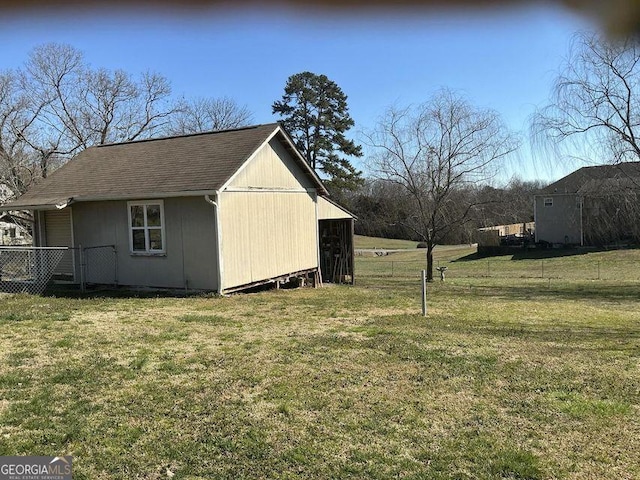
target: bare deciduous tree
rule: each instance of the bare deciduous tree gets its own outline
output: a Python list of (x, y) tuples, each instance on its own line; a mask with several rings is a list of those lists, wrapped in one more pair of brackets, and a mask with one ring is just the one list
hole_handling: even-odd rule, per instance
[(170, 103), (169, 98), (171, 90), (168, 80), (159, 74), (147, 72), (141, 75), (138, 81), (122, 70), (112, 72), (102, 69), (90, 71), (85, 73), (86, 83), (83, 97), (80, 102), (80, 122), (82, 134), (79, 140), (84, 144), (102, 144), (148, 138), (159, 132), (163, 132), (167, 128), (169, 118), (176, 110)]
[(15, 72), (6, 71), (0, 74), (0, 188), (0, 201), (5, 197), (13, 197), (18, 194), (24, 192), (34, 177), (38, 176), (37, 168), (40, 163), (37, 158), (38, 152), (30, 148), (27, 138), (37, 134), (33, 127), (39, 109), (33, 110), (28, 107), (32, 103), (20, 88), (18, 76)]
[(192, 101), (182, 101), (177, 110), (176, 114), (172, 117), (169, 132), (172, 134), (186, 134), (229, 129), (242, 127), (248, 125), (252, 120), (252, 115), (246, 106), (242, 106), (238, 104), (233, 100), (224, 96), (223, 98), (199, 98)]
[(81, 52), (69, 45), (51, 43), (37, 47), (31, 52), (22, 69), (14, 72), (0, 72), (0, 185), (4, 186), (2, 197), (13, 197), (25, 192), (34, 180), (47, 176), (55, 168), (83, 149), (96, 145), (148, 138), (160, 134), (189, 133), (242, 126), (250, 121), (251, 115), (247, 108), (239, 106), (229, 98), (177, 102), (171, 98), (171, 85), (163, 75), (147, 71), (136, 78), (123, 70), (94, 69), (86, 62)]
[(450, 230), (468, 221), (475, 203), (472, 196), (464, 194), (468, 186), (487, 181), (495, 175), (499, 162), (516, 149), (519, 144), (516, 138), (506, 130), (498, 114), (493, 111), (476, 108), (460, 96), (444, 89), (422, 105), (403, 109), (389, 108), (374, 130), (366, 135), (366, 143), (376, 151), (370, 159), (372, 169), (378, 177), (401, 185), (412, 202), (411, 214), (398, 220), (418, 235), (427, 245), (427, 279), (433, 280), (433, 249)]
[(177, 107), (170, 97), (171, 91), (169, 81), (159, 74), (147, 72), (136, 78), (121, 70), (93, 69), (86, 63), (81, 52), (71, 46), (52, 43), (37, 47), (32, 51), (21, 71), (0, 73), (0, 184), (5, 186), (6, 196), (11, 197), (24, 193), (34, 179), (46, 176), (56, 167), (84, 148), (94, 145), (147, 138), (160, 133), (168, 133), (169, 118), (176, 113)]
[(539, 141), (550, 141), (552, 146), (564, 146), (573, 151), (586, 151), (587, 155), (601, 157), (589, 160), (603, 161), (612, 163), (640, 159), (640, 47), (636, 39), (618, 40), (607, 39), (595, 34), (576, 34), (570, 53), (555, 82), (550, 104), (534, 115), (532, 123), (532, 135)]
[(38, 123), (49, 133), (48, 137), (58, 139), (55, 143), (58, 154), (69, 155), (93, 145), (147, 138), (166, 126), (167, 118), (175, 111), (170, 102), (171, 87), (167, 79), (159, 74), (146, 72), (137, 80), (122, 70), (91, 69), (85, 62), (81, 53), (70, 45), (48, 44), (33, 49), (22, 75), (23, 88), (35, 103), (33, 110), (43, 104), (38, 116)]

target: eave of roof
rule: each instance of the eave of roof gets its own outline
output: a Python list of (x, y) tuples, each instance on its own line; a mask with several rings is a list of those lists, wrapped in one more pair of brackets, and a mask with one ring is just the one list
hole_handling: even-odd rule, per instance
[(63, 203), (87, 201), (188, 196), (211, 194), (223, 188), (236, 173), (243, 168), (259, 149), (276, 136), (299, 165), (306, 173), (322, 196), (328, 193), (321, 180), (298, 151), (287, 132), (277, 123), (235, 129), (104, 145), (88, 148), (18, 199), (0, 207), (0, 211), (24, 209), (46, 209), (58, 207)]

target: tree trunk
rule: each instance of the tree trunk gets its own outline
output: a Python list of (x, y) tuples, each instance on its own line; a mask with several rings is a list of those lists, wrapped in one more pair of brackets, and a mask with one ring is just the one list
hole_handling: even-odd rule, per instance
[(426, 258), (427, 262), (426, 277), (428, 282), (433, 282), (433, 250), (435, 246), (431, 241), (427, 242), (427, 247)]

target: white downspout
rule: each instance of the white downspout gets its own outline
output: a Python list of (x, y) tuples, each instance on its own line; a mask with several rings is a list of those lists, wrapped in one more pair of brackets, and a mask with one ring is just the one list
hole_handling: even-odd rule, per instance
[(209, 194), (204, 195), (205, 202), (206, 201), (214, 207), (216, 228), (217, 254), (217, 270), (218, 294), (223, 296), (223, 265), (221, 237), (220, 221), (220, 217), (219, 213), (220, 209), (219, 204), (219, 191), (215, 191), (215, 195), (216, 201), (212, 200)]

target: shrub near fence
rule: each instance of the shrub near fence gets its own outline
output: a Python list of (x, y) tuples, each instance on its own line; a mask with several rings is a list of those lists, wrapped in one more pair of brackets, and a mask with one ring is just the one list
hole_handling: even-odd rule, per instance
[[(640, 281), (640, 271), (637, 267), (640, 256), (640, 250), (613, 251), (584, 254), (569, 254), (565, 256), (556, 256), (549, 258), (532, 258), (518, 259), (511, 255), (487, 258), (477, 258), (470, 256), (459, 258), (434, 259), (434, 278), (438, 277), (435, 267), (447, 267), (447, 279), (464, 278), (498, 278), (513, 279), (524, 278), (582, 280), (602, 280), (613, 281), (617, 280)], [(426, 268), (426, 262), (423, 255), (418, 255), (414, 252), (400, 252), (381, 257), (356, 257), (356, 277), (380, 277), (419, 278), (422, 269)]]

